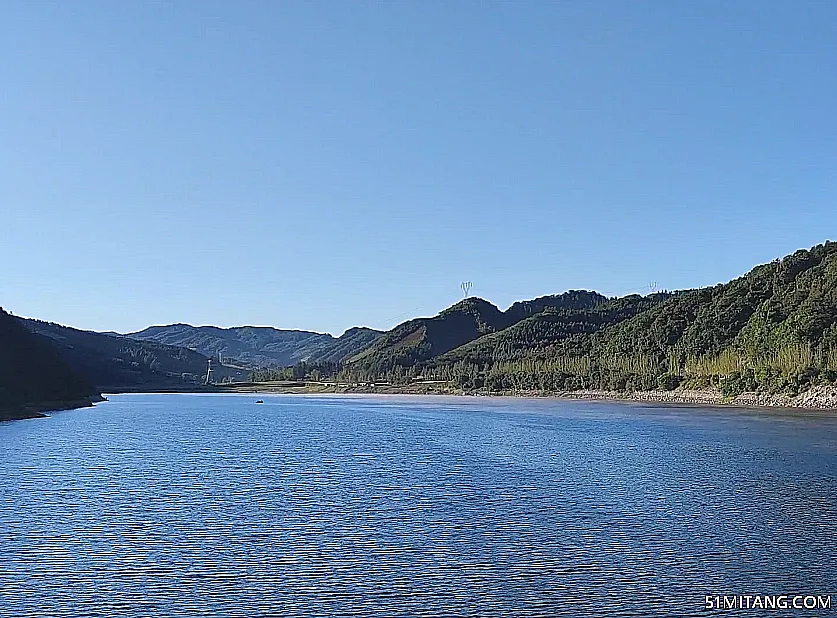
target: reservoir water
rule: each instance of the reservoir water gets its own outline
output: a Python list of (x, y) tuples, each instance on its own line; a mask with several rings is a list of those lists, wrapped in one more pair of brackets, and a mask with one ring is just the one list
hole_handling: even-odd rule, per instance
[(244, 616), (705, 615), (706, 595), (834, 594), (837, 601), (837, 415), (523, 399), (315, 396), (121, 395), (93, 408), (57, 413), (50, 418), (0, 423), (0, 616)]

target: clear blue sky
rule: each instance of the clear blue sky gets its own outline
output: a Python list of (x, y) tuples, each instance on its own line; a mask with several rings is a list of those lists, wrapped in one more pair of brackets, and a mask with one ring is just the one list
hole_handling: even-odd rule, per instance
[(668, 289), (716, 284), (798, 248), (837, 238), (837, 3), (800, 1), (636, 2), (211, 2), (39, 2), (23, 0), (0, 5), (0, 259), (0, 304), (15, 313), (95, 330), (129, 331), (160, 323), (253, 324), (339, 333), (354, 324), (385, 328), (415, 315), (431, 315), (460, 298), (460, 281), (473, 280), (473, 292), (505, 308), (515, 300), (584, 287), (619, 296), (654, 282)]

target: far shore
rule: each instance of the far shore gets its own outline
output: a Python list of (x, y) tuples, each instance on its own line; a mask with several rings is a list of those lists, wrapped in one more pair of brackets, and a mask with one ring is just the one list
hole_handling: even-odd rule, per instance
[[(308, 395), (327, 394), (386, 395), (494, 397), (557, 399), (585, 401), (604, 401), (684, 405), (699, 407), (759, 408), (837, 411), (837, 386), (818, 386), (796, 396), (760, 393), (745, 393), (729, 398), (717, 391), (676, 389), (671, 391), (658, 390), (626, 392), (595, 390), (558, 391), (554, 392), (536, 391), (465, 391), (446, 382), (423, 382), (406, 385), (394, 385), (386, 383), (355, 384), (327, 382), (284, 381), (258, 383), (246, 382), (185, 387), (139, 388), (109, 388), (103, 392), (115, 394), (197, 394), (202, 393), (257, 394), (291, 394)], [(58, 402), (44, 402), (13, 409), (0, 410), (0, 421), (46, 418), (48, 412), (89, 407), (107, 398), (100, 396), (82, 400)]]
[(647, 391), (624, 391), (585, 390), (548, 392), (539, 391), (465, 391), (443, 382), (429, 382), (406, 385), (394, 385), (382, 383), (352, 384), (343, 384), (331, 382), (299, 382), (236, 383), (217, 385), (215, 392), (266, 394), (369, 394), (392, 395), (444, 395), (564, 399), (577, 400), (596, 400), (680, 404), (695, 406), (723, 406), (743, 408), (790, 408), (814, 410), (837, 410), (837, 386), (819, 386), (795, 396), (788, 395), (747, 392), (729, 398), (718, 391), (677, 389), (670, 391), (657, 390)]

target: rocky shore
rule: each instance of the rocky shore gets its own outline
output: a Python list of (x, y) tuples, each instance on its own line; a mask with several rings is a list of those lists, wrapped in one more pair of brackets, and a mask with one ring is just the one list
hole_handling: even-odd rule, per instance
[(401, 385), (380, 384), (345, 384), (300, 382), (292, 384), (262, 384), (254, 383), (226, 386), (221, 389), (227, 392), (321, 394), (335, 393), (342, 394), (456, 395), (525, 397), (649, 402), (682, 404), (702, 406), (761, 407), (816, 409), (837, 409), (837, 386), (819, 386), (796, 396), (748, 392), (730, 398), (717, 391), (676, 389), (671, 391), (658, 390), (625, 392), (596, 390), (585, 390), (552, 392), (536, 391), (507, 391), (501, 392), (463, 391), (445, 383)]
[(563, 392), (543, 395), (572, 399), (636, 401), (712, 406), (792, 408), (813, 409), (837, 409), (837, 386), (819, 386), (796, 396), (749, 392), (728, 398), (718, 391), (699, 390), (647, 391), (621, 392), (588, 390)]

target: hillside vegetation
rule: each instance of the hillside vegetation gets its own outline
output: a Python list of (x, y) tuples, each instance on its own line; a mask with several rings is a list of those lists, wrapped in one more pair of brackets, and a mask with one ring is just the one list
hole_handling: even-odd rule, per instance
[[(25, 319), (20, 321), (28, 330), (51, 340), (62, 357), (80, 374), (103, 391), (112, 392), (128, 389), (153, 389), (191, 387), (201, 384), (207, 371), (207, 357), (192, 350), (151, 341), (141, 341), (118, 335), (91, 332), (35, 320)], [(213, 378), (217, 381), (228, 379), (242, 379), (246, 377), (246, 371), (232, 367), (221, 366), (216, 361), (213, 365)]]
[(435, 358), (475, 341), (485, 341), (487, 337), (504, 331), (514, 324), (538, 315), (555, 312), (590, 311), (608, 299), (594, 292), (580, 291), (570, 291), (564, 294), (542, 297), (531, 301), (517, 302), (504, 312), (488, 301), (473, 297), (465, 299), (445, 310), (435, 317), (413, 319), (398, 326), (386, 333), (373, 345), (345, 362), (346, 370), (353, 375), (369, 378), (389, 376), (394, 372), (403, 376), (405, 369), (421, 365)]
[(357, 371), (377, 375), (382, 374), (397, 366), (411, 366), (453, 349), (482, 335), (494, 332), (506, 326), (506, 319), (503, 312), (489, 302), (476, 298), (467, 298), (432, 318), (418, 318), (405, 322), (383, 335), (371, 346), (362, 352), (348, 359), (346, 363)]
[(477, 388), (554, 390), (596, 388), (611, 390), (670, 389), (683, 385), (692, 388), (716, 387), (729, 395), (749, 391), (797, 393), (815, 384), (835, 382), (837, 371), (837, 243), (826, 243), (755, 268), (745, 276), (719, 286), (678, 293), (631, 316), (629, 311), (620, 320), (594, 332), (559, 337), (554, 340), (540, 336), (527, 340), (522, 336), (511, 337), (518, 350), (517, 354), (501, 354), (490, 359), (465, 349), (451, 359), (454, 363), (437, 362), (436, 375), (447, 375)]
[(577, 291), (515, 304), (504, 312), (482, 299), (468, 298), (432, 318), (411, 319), (385, 334), (373, 345), (342, 363), (336, 377), (350, 382), (383, 380), (396, 383), (424, 380), (450, 381), (466, 389), (495, 391), (634, 390), (714, 387), (729, 395), (747, 391), (795, 394), (816, 385), (837, 381), (837, 243), (828, 242), (757, 267), (737, 280), (707, 288), (609, 299), (593, 292)]
[(98, 398), (98, 390), (65, 362), (49, 340), (30, 332), (19, 323), (17, 319), (0, 308), (0, 420), (30, 416), (39, 411), (78, 406)]
[(570, 304), (566, 306), (549, 306), (501, 331), (482, 337), (442, 355), (433, 361), (429, 366), (442, 366), (460, 361), (476, 362), (482, 365), (490, 362), (518, 360), (573, 336), (590, 334), (619, 323), (668, 299), (673, 294), (661, 293), (647, 296), (634, 295), (612, 299), (600, 298), (599, 302), (585, 306)]

